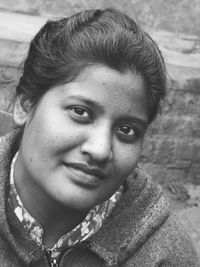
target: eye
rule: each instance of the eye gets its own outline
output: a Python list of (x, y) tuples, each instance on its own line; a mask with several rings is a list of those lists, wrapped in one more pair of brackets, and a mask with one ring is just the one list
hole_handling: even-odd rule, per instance
[(120, 126), (117, 130), (117, 134), (120, 140), (124, 141), (125, 142), (130, 142), (135, 140), (138, 135), (138, 133), (136, 129), (132, 126), (128, 125), (124, 125)]
[(72, 118), (78, 121), (83, 122), (87, 122), (91, 120), (91, 117), (88, 110), (86, 108), (79, 106), (72, 106), (74, 107), (70, 107), (70, 114)]
[(89, 118), (89, 115), (87, 111), (83, 108), (79, 107), (72, 107), (71, 110), (72, 111), (79, 116), (87, 118), (88, 116)]
[(124, 126), (120, 126), (119, 130), (117, 130), (126, 135), (132, 136), (135, 135), (135, 130), (131, 127), (126, 125)]

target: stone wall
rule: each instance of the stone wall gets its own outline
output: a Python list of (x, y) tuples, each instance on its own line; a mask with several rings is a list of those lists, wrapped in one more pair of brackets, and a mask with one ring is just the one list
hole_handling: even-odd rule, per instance
[(82, 9), (91, 8), (103, 8), (113, 6), (111, 7), (119, 8), (132, 16), (137, 16), (141, 23), (146, 27), (156, 30), (162, 29), (169, 31), (189, 33), (191, 34), (200, 35), (200, 4), (199, 0), (127, 0), (97, 0), (99, 1), (91, 0), (17, 0), (0, 0), (0, 8), (6, 10), (23, 13), (25, 13), (48, 17), (55, 16), (69, 15)]
[(182, 183), (187, 183), (200, 184), (200, 69), (196, 69), (177, 66), (172, 66), (168, 65), (169, 76), (172, 82), (170, 89), (169, 87), (168, 96), (163, 107), (162, 114), (152, 126), (147, 137), (144, 147), (142, 161), (145, 167), (156, 177), (160, 183), (167, 185), (173, 182)]
[[(160, 183), (170, 187), (174, 183), (187, 183), (200, 184), (200, 57), (198, 56), (200, 51), (200, 2), (197, 0), (186, 1), (170, 0), (161, 1), (155, 0), (135, 1), (102, 1), (87, 0), (77, 1), (55, 1), (51, 0), (47, 1), (37, 0), (33, 2), (30, 0), (0, 0), (0, 11), (11, 11), (17, 13), (23, 13), (46, 17), (68, 15), (83, 8), (91, 8), (112, 6), (119, 7), (130, 14), (134, 11), (144, 26), (151, 31), (153, 36), (164, 49), (162, 50), (166, 59), (169, 77), (169, 89), (168, 96), (164, 104), (162, 113), (151, 127), (146, 137), (141, 163)], [(21, 71), (18, 67), (26, 53), (28, 45), (27, 41), (23, 41), (23, 36), (17, 36), (11, 40), (8, 37), (0, 38), (0, 109), (12, 111), (12, 107), (8, 106)], [(167, 32), (162, 30), (169, 30), (172, 32)]]

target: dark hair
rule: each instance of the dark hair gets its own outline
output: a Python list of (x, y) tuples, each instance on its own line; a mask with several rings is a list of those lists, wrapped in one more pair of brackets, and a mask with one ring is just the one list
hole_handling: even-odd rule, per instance
[(23, 73), (16, 89), (16, 96), (22, 94), (29, 100), (32, 106), (36, 105), (46, 91), (55, 85), (72, 81), (83, 69), (91, 65), (98, 64), (103, 64), (120, 72), (124, 72), (128, 70), (135, 71), (141, 74), (144, 80), (149, 104), (149, 122), (151, 122), (157, 115), (161, 100), (165, 96), (166, 82), (166, 71), (164, 61), (158, 47), (148, 34), (142, 30), (136, 22), (126, 15), (115, 9), (110, 8), (102, 10), (87, 10), (67, 18), (49, 21), (44, 25), (31, 42), (27, 58), (24, 63)]

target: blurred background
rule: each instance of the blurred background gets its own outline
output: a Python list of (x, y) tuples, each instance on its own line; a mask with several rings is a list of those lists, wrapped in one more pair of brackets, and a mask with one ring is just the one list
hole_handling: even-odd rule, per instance
[[(169, 81), (168, 95), (161, 114), (151, 127), (147, 135), (140, 164), (151, 174), (156, 182), (160, 183), (169, 196), (174, 211), (187, 229), (200, 253), (200, 0), (194, 0), (80, 0), (0, 0), (0, 110), (12, 112), (12, 108), (9, 104), (21, 71), (20, 64), (26, 56), (29, 42), (33, 36), (45, 22), (49, 18), (68, 16), (83, 9), (114, 7), (123, 11), (138, 20), (157, 42), (164, 56), (167, 66)], [(2, 120), (0, 127), (0, 134), (4, 134), (11, 125), (7, 120)]]

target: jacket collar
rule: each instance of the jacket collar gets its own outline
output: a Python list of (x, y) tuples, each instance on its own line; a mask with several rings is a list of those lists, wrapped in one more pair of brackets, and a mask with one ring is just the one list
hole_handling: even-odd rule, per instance
[(137, 251), (166, 219), (169, 215), (169, 205), (162, 192), (159, 186), (152, 183), (150, 177), (143, 171), (137, 167), (133, 174), (127, 179), (127, 189), (118, 205), (99, 232), (90, 239), (90, 249), (96, 253), (107, 262), (107, 266), (118, 266), (118, 264), (122, 263)]
[[(168, 203), (165, 199), (159, 186), (152, 183), (150, 178), (141, 168), (137, 167), (131, 176), (127, 180), (125, 187), (125, 191), (120, 201), (117, 206), (99, 231), (88, 240), (84, 244), (97, 254), (106, 262), (108, 266), (116, 266), (124, 261), (136, 252), (165, 220), (169, 215), (169, 210)], [(0, 233), (5, 236), (15, 251), (16, 250), (19, 254), (23, 254), (22, 257), (27, 263), (42, 256), (43, 252), (32, 242), (26, 238), (23, 239), (25, 245), (23, 249), (21, 247), (13, 238), (9, 224), (4, 222), (8, 221), (5, 213), (6, 205), (6, 180), (8, 181), (9, 172), (11, 160), (18, 147), (17, 140), (19, 139), (18, 135), (19, 135), (18, 131), (13, 131), (12, 133), (0, 138)], [(20, 229), (18, 220), (15, 221), (16, 232), (19, 227)]]
[[(18, 130), (14, 130), (14, 131), (0, 138), (0, 233), (9, 243), (10, 247), (26, 265), (29, 265), (31, 261), (38, 260), (36, 259), (41, 258), (44, 253), (33, 241), (30, 241), (30, 239), (27, 235), (26, 231), (22, 228), (20, 223), (11, 209), (7, 199), (9, 179), (10, 166), (13, 155), (15, 154), (18, 148), (18, 141), (20, 138), (20, 133)], [(16, 240), (13, 234), (13, 232), (20, 238)]]

